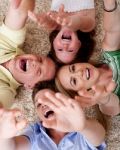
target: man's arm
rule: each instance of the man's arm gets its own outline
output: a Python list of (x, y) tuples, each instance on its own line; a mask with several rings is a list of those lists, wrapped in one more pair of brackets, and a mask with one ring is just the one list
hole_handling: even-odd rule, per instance
[(117, 8), (111, 12), (104, 11), (104, 24), (105, 36), (103, 41), (103, 45), (102, 47), (105, 51), (105, 49), (111, 51), (112, 51), (116, 50), (120, 48), (120, 8), (118, 8), (118, 5), (117, 2), (115, 5), (115, 1), (117, 0), (104, 0), (104, 5), (105, 9), (110, 10), (111, 10), (116, 7), (116, 5), (117, 3)]
[[(6, 15), (5, 22), (6, 26), (14, 30), (18, 30), (24, 27), (26, 22), (26, 20), (28, 16), (28, 10), (29, 10), (33, 11), (35, 3), (35, 0), (11, 0), (10, 4), (8, 5), (10, 5), (8, 11)], [(15, 7), (17, 4), (17, 8)]]

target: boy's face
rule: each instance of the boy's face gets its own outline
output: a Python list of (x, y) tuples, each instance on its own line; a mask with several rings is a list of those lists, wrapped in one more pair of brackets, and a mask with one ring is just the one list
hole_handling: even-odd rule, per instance
[(45, 101), (49, 101), (49, 99), (45, 96), (45, 92), (55, 93), (51, 90), (49, 89), (44, 89), (39, 91), (38, 91), (36, 95), (35, 96), (34, 102), (37, 113), (41, 121), (43, 121), (47, 119), (51, 119), (49, 120), (54, 119), (55, 116), (53, 111), (47, 106), (40, 103), (39, 100), (40, 99), (41, 99)]
[(13, 76), (19, 83), (24, 84), (25, 87), (28, 88), (33, 88), (36, 83), (40, 81), (49, 80), (53, 78), (55, 74), (55, 65), (53, 61), (49, 58), (47, 57), (41, 56), (30, 54), (26, 54), (18, 56), (13, 59), (9, 61), (8, 66), (9, 71), (11, 72)]
[(92, 65), (87, 63), (77, 63), (75, 64), (63, 66), (59, 71), (58, 74), (58, 78), (62, 86), (66, 89), (77, 91), (81, 90), (82, 89), (88, 89), (92, 87), (92, 86), (96, 84), (99, 78), (100, 73), (98, 69)]

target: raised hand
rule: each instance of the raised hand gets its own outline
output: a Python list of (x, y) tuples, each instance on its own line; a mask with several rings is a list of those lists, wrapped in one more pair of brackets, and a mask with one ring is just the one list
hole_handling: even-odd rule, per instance
[(78, 91), (78, 96), (75, 97), (75, 99), (79, 101), (83, 107), (88, 107), (92, 106), (96, 104), (103, 104), (107, 102), (108, 98), (108, 96), (112, 93), (115, 88), (116, 85), (114, 81), (111, 81), (106, 87), (100, 86), (95, 87), (97, 86), (95, 86), (88, 90), (82, 90)]
[(58, 93), (55, 94), (49, 93), (48, 92), (44, 95), (46, 96), (48, 100), (46, 101), (39, 99), (39, 102), (50, 107), (54, 112), (55, 118), (50, 120), (48, 119), (47, 119), (43, 121), (43, 126), (47, 128), (51, 128), (64, 132), (81, 131), (82, 131), (85, 125), (85, 118), (84, 113), (78, 102), (77, 102), (73, 99), (69, 98), (66, 96), (62, 94)]
[(51, 31), (51, 30), (55, 30), (56, 29), (58, 25), (55, 20), (51, 18), (49, 13), (42, 13), (38, 14), (38, 15), (30, 11), (28, 13), (29, 18), (33, 21), (35, 22), (41, 27)]
[(50, 18), (56, 21), (56, 23), (60, 25), (61, 26), (71, 26), (72, 24), (72, 20), (70, 16), (69, 14), (69, 16), (65, 13), (64, 9), (64, 5), (62, 3), (59, 9), (58, 13), (50, 12), (49, 13)]
[(16, 109), (12, 110), (0, 109), (0, 139), (6, 139), (11, 138), (15, 136), (17, 135), (15, 134), (17, 134), (19, 130), (23, 129), (26, 125), (26, 123), (27, 123), (25, 119), (21, 118), (21, 114), (22, 115), (20, 111), (18, 110), (14, 110)]

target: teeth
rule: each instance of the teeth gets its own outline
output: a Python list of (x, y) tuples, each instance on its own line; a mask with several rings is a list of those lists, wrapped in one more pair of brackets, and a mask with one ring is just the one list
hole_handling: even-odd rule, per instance
[(86, 77), (88, 81), (90, 77), (90, 73), (88, 68), (86, 68)]
[(29, 66), (28, 59), (26, 62), (26, 72), (28, 70)]

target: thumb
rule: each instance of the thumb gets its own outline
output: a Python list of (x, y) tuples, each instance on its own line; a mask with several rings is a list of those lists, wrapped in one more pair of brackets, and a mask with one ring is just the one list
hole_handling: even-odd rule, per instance
[(111, 81), (107, 88), (108, 93), (109, 92), (113, 92), (116, 86), (116, 83), (113, 81)]

